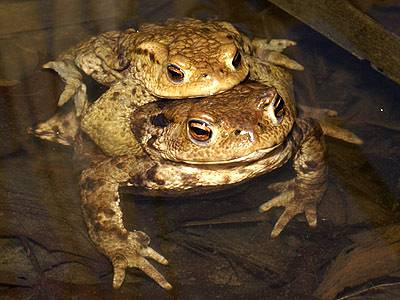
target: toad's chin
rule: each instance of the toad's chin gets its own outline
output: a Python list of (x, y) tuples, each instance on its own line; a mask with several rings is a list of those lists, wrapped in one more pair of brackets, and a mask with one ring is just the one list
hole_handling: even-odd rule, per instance
[(284, 145), (282, 144), (278, 144), (271, 147), (266, 148), (257, 150), (246, 155), (241, 157), (224, 160), (206, 161), (196, 160), (198, 161), (188, 160), (183, 160), (182, 162), (187, 164), (200, 165), (210, 165), (227, 164), (244, 163), (257, 161), (264, 158), (272, 153), (277, 149), (282, 147)]

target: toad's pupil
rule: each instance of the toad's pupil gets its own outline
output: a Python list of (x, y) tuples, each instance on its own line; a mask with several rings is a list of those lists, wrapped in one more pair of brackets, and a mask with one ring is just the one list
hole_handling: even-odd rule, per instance
[(235, 55), (232, 61), (232, 65), (236, 68), (240, 66), (241, 60), (241, 55), (239, 51), (238, 50), (235, 54)]
[(197, 121), (190, 121), (189, 124), (189, 130), (192, 137), (193, 138), (199, 141), (206, 141), (211, 138), (212, 132), (211, 130), (205, 122)]
[(174, 65), (170, 64), (172, 65), (168, 65), (167, 69), (169, 78), (174, 82), (180, 82), (182, 81), (184, 77), (184, 73), (182, 71), (178, 66)]
[(283, 112), (284, 104), (285, 104), (284, 101), (280, 95), (277, 95), (277, 98), (274, 105), (275, 108), (274, 109), (275, 115), (278, 117), (283, 115), (284, 111)]

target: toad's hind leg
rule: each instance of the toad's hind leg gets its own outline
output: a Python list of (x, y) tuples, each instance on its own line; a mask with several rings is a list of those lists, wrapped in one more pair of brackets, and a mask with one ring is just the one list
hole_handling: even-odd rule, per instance
[(283, 185), (284, 192), (259, 207), (260, 212), (265, 212), (274, 207), (285, 207), (284, 211), (276, 223), (271, 233), (272, 238), (278, 236), (291, 219), (296, 215), (304, 212), (308, 223), (312, 227), (317, 226), (317, 206), (326, 191), (327, 171), (327, 167), (325, 161), (325, 148), (321, 129), (317, 122), (310, 119), (304, 120), (299, 119), (295, 121), (303, 133), (296, 138), (300, 139), (299, 147), (294, 159), (293, 165), (296, 173), (296, 178)]
[(131, 174), (139, 174), (146, 169), (146, 163), (141, 164), (133, 157), (120, 157), (118, 158), (110, 159), (91, 165), (91, 167), (83, 171), (81, 177), (81, 193), (82, 209), (88, 229), (89, 235), (100, 251), (108, 257), (112, 263), (114, 271), (113, 284), (113, 288), (119, 288), (124, 281), (126, 268), (133, 267), (140, 269), (159, 284), (163, 288), (168, 289), (173, 288), (160, 273), (150, 264), (146, 258), (150, 258), (164, 265), (168, 264), (167, 260), (149, 246), (150, 238), (144, 233), (140, 231), (129, 231), (124, 227), (122, 219), (122, 213), (119, 203), (120, 202), (118, 190), (120, 184), (129, 180)]

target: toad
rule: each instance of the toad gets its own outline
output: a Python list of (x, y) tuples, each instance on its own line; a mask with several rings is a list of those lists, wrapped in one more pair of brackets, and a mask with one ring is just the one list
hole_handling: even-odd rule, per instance
[[(78, 116), (84, 112), (88, 105), (85, 85), (82, 81), (82, 71), (103, 85), (111, 86), (125, 78), (133, 78), (131, 89), (135, 89), (138, 85), (144, 88), (147, 93), (159, 98), (187, 98), (211, 95), (227, 90), (238, 84), (247, 77), (249, 69), (249, 63), (242, 57), (246, 54), (267, 52), (266, 59), (293, 69), (302, 69), (302, 66), (280, 53), (285, 47), (295, 44), (287, 40), (274, 40), (268, 41), (260, 39), (251, 40), (243, 34), (239, 33), (233, 25), (227, 22), (215, 21), (204, 21), (186, 18), (182, 20), (171, 19), (162, 24), (142, 24), (138, 30), (130, 29), (123, 31), (114, 31), (106, 32), (82, 42), (59, 56), (57, 60), (46, 63), (43, 67), (53, 69), (66, 81), (66, 86), (58, 101), (60, 107), (70, 99), (74, 98), (76, 112)], [(132, 102), (136, 103), (136, 99), (132, 98)]]
[(275, 198), (261, 205), (259, 211), (264, 212), (276, 206), (284, 206), (285, 210), (275, 225), (271, 235), (275, 238), (295, 215), (305, 213), (309, 226), (317, 226), (317, 205), (326, 190), (326, 169), (321, 129), (317, 122), (307, 119), (296, 119), (290, 96), (278, 87), (269, 87), (256, 83), (240, 84), (224, 93), (201, 99), (192, 99), (149, 103), (136, 109), (131, 115), (130, 127), (140, 145), (140, 151), (119, 156), (94, 155), (91, 147), (87, 148), (82, 135), (77, 142), (77, 156), (89, 161), (91, 165), (83, 170), (80, 181), (83, 212), (90, 236), (100, 251), (110, 259), (114, 268), (113, 287), (118, 288), (124, 280), (126, 267), (136, 267), (143, 271), (165, 289), (169, 289), (172, 285), (146, 260), (150, 258), (162, 264), (167, 264), (167, 260), (149, 246), (150, 238), (142, 231), (129, 231), (123, 226), (118, 189), (122, 186), (129, 186), (151, 195), (183, 195), (208, 192), (237, 184), (278, 168), (292, 158), (296, 176), (291, 182), (288, 189)]

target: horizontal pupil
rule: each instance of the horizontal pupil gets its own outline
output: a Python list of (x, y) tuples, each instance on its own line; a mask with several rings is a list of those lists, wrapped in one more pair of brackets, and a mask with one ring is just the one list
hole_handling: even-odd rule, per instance
[(191, 121), (193, 122), (189, 122), (189, 126), (192, 136), (197, 139), (202, 140), (204, 141), (209, 139), (211, 136), (211, 131), (207, 126), (205, 123), (195, 122)]
[(169, 66), (168, 69), (168, 73), (169, 71), (170, 76), (176, 79), (181, 79), (183, 77), (183, 73), (178, 69), (172, 66)]
[(191, 130), (197, 135), (208, 135), (209, 131), (203, 129), (198, 127), (191, 127)]

